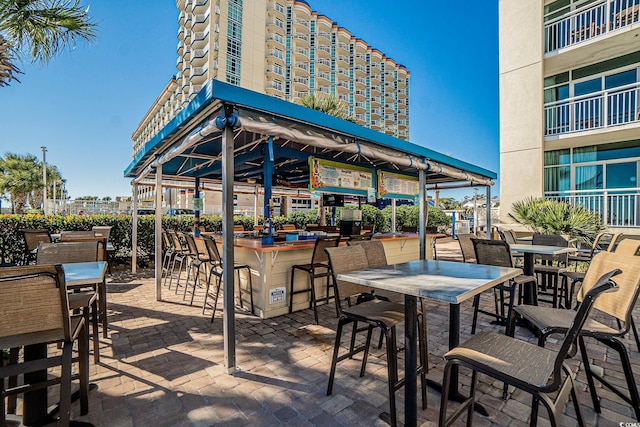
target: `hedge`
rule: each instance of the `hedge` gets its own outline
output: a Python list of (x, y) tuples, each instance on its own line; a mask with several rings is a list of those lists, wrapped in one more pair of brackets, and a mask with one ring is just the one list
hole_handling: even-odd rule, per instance
[[(58, 233), (62, 231), (91, 230), (92, 226), (101, 225), (112, 226), (110, 241), (114, 247), (116, 261), (126, 262), (131, 257), (131, 239), (132, 217), (128, 215), (44, 216), (40, 214), (30, 214), (20, 215), (6, 214), (0, 216), (0, 261), (21, 264), (25, 262), (26, 249), (21, 232), (24, 229), (45, 229), (52, 233)], [(154, 247), (154, 233), (155, 217), (151, 215), (138, 216), (138, 256), (143, 262), (153, 259)], [(272, 219), (275, 230), (282, 229), (284, 224), (294, 224), (297, 229), (304, 229), (308, 223), (318, 223), (317, 209), (306, 211), (295, 211), (286, 216), (278, 216)], [(363, 205), (363, 224), (374, 224), (377, 232), (390, 232), (391, 211), (389, 207), (381, 210), (369, 205)], [(194, 218), (190, 216), (162, 216), (162, 228), (186, 232), (192, 230)], [(417, 226), (419, 210), (417, 206), (398, 206), (396, 213), (396, 222), (399, 230), (404, 225)], [(200, 225), (206, 231), (221, 231), (222, 217), (218, 215), (200, 217)], [(449, 217), (437, 209), (430, 207), (427, 226), (450, 225)], [(245, 230), (254, 230), (254, 217), (234, 216), (234, 225), (244, 225)], [(339, 223), (341, 208), (337, 208), (335, 223)], [(330, 223), (331, 214), (329, 209), (326, 214), (327, 225)], [(258, 217), (258, 223), (263, 223), (263, 217)]]

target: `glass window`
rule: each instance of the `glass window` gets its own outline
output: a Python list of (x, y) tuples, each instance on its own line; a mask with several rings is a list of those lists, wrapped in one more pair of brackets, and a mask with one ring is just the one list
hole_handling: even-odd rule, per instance
[(606, 180), (607, 188), (611, 189), (624, 188), (635, 188), (637, 185), (637, 162), (628, 162), (624, 163), (615, 163), (606, 165)]
[(602, 90), (602, 83), (601, 78), (594, 79), (574, 84), (574, 96), (579, 96), (587, 94), (592, 93), (598, 92)]
[(635, 141), (630, 141), (585, 147), (578, 147), (573, 149), (573, 162), (578, 163), (582, 162), (601, 161), (639, 157), (640, 157), (640, 140), (633, 140)]
[(575, 168), (575, 186), (576, 190), (590, 190), (603, 189), (604, 185), (603, 174), (603, 165), (594, 165), (592, 166), (581, 166)]
[(549, 167), (544, 169), (544, 192), (553, 192), (566, 191), (570, 190), (570, 166), (561, 166), (559, 167)]
[(544, 165), (549, 166), (566, 164), (570, 163), (570, 149), (563, 149), (561, 150), (548, 151), (544, 153)]
[(636, 78), (637, 70), (633, 69), (634, 70), (630, 70), (605, 77), (605, 89), (609, 89), (613, 88), (627, 85), (632, 84), (636, 82)]
[(569, 87), (570, 86), (566, 85), (556, 87), (547, 89), (544, 90), (544, 100), (545, 104), (566, 99), (570, 98), (569, 97)]

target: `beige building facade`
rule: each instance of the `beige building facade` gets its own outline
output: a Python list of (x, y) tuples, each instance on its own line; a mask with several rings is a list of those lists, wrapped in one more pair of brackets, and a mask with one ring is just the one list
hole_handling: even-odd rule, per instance
[(176, 0), (179, 16), (176, 73), (153, 104), (133, 134), (133, 156), (194, 98), (209, 79), (215, 79), (293, 102), (308, 94), (321, 93), (331, 94), (343, 102), (351, 116), (361, 125), (404, 139), (409, 138), (409, 87), (410, 73), (406, 68), (338, 25), (328, 17), (319, 14), (304, 0)]
[(544, 197), (582, 205), (600, 214), (608, 227), (628, 232), (640, 226), (640, 197), (638, 179), (640, 167), (640, 27), (638, 13), (640, 0), (499, 0), (500, 84), (500, 155), (501, 221), (509, 224), (508, 214), (513, 203), (526, 197)]

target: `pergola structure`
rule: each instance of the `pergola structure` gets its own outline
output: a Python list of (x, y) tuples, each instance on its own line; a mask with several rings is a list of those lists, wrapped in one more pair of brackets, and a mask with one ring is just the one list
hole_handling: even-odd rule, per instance
[[(395, 173), (418, 178), (420, 217), (420, 256), (425, 258), (426, 194), (427, 189), (442, 189), (472, 186), (486, 186), (488, 201), (495, 173), (429, 149), (293, 103), (211, 79), (185, 108), (142, 148), (124, 172), (125, 176), (131, 177), (134, 188), (133, 227), (133, 254), (135, 258), (137, 242), (137, 214), (136, 186), (155, 176), (156, 194), (155, 247), (156, 297), (161, 300), (162, 251), (161, 240), (162, 179), (193, 181), (197, 198), (201, 184), (209, 182), (221, 183), (222, 197), (222, 244), (224, 295), (224, 312), (223, 319), (225, 363), (228, 372), (235, 371), (235, 356), (233, 208), (234, 185), (254, 183), (264, 186), (265, 216), (268, 216), (267, 204), (274, 186), (309, 189), (310, 176), (309, 157), (359, 166), (375, 171)], [(490, 230), (490, 203), (487, 209), (487, 230)]]

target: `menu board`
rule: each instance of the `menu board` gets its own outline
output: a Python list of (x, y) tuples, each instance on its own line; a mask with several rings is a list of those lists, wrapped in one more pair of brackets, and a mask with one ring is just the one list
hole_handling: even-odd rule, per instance
[(310, 191), (334, 192), (361, 195), (366, 195), (369, 188), (373, 187), (373, 173), (371, 169), (317, 158), (313, 157), (309, 157), (310, 179)]
[(378, 192), (380, 198), (413, 199), (419, 194), (419, 181), (417, 177), (403, 175), (382, 171), (378, 171)]

